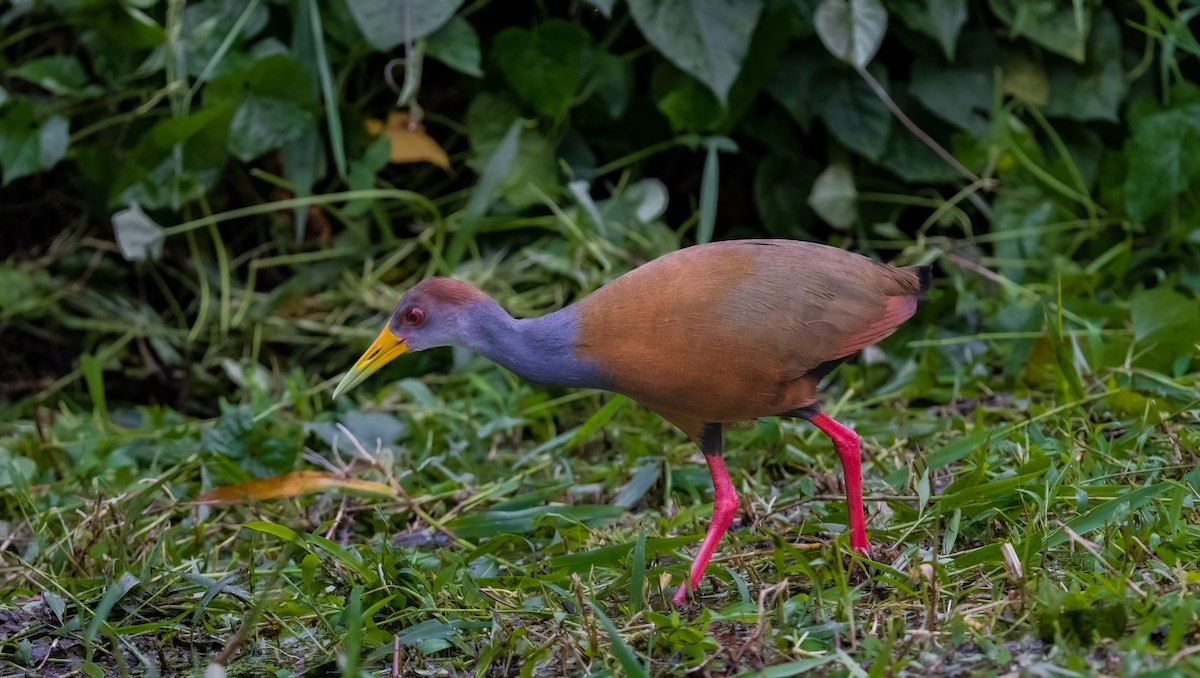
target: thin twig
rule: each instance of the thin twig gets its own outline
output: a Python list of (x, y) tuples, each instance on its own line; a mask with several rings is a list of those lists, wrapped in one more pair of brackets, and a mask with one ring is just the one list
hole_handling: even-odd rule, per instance
[(906, 128), (954, 169), (975, 184), (979, 184), (984, 190), (992, 190), (1000, 183), (994, 178), (982, 179), (962, 164), (911, 120), (898, 106), (879, 82), (862, 66), (856, 66), (856, 70), (868, 85), (889, 110), (901, 123)]

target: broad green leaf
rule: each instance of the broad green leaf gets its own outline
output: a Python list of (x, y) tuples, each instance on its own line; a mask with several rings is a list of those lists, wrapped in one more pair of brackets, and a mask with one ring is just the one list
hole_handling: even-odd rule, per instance
[(316, 91), (311, 75), (300, 63), (285, 55), (272, 55), (259, 60), (247, 69), (215, 79), (205, 89), (205, 102), (238, 106), (230, 124), (228, 139), (229, 151), (246, 163), (268, 151), (278, 149), (301, 136), (315, 125)]
[[(497, 167), (497, 194), (515, 207), (522, 208), (541, 202), (540, 194), (554, 195), (557, 185), (557, 172), (552, 143), (543, 135), (534, 129), (521, 129), (513, 156)], [(512, 126), (519, 123), (517, 110), (506, 101), (485, 92), (476, 97), (467, 110), (466, 119), (469, 141), (474, 157), (467, 163), (477, 171), (483, 173)]]
[(1200, 177), (1200, 103), (1193, 103), (1143, 116), (1132, 124), (1133, 134), (1128, 144), (1129, 163), (1125, 183), (1126, 205), (1130, 216), (1139, 221), (1145, 221), (1161, 212), (1176, 195), (1188, 189), (1190, 185)]
[[(877, 161), (885, 150), (892, 128), (892, 116), (888, 109), (865, 81), (855, 72), (844, 67), (835, 67), (824, 70), (814, 93), (819, 101), (819, 113), (821, 120), (838, 141), (848, 148), (873, 161)], [(886, 71), (882, 69), (871, 69), (874, 76), (887, 89), (889, 82)]]
[(631, 0), (628, 4), (635, 22), (648, 41), (669, 61), (706, 85), (723, 105), (727, 103), (728, 94), (740, 71), (763, 6), (762, 0)]
[(1102, 11), (1097, 15), (1088, 40), (1086, 61), (1082, 65), (1056, 59), (1048, 60), (1049, 100), (1046, 110), (1046, 115), (1081, 121), (1094, 120), (1117, 121), (1118, 111), (1125, 95), (1125, 73), (1122, 63), (1122, 47), (1119, 27), (1109, 11)]
[(237, 63), (244, 54), (240, 49), (240, 45), (261, 33), (267, 26), (270, 18), (267, 3), (260, 3), (248, 20), (242, 26), (231, 45), (225, 45), (241, 19), (248, 3), (235, 0), (203, 0), (187, 3), (182, 22), (182, 33), (187, 39), (182, 41), (184, 52), (184, 61), (189, 75), (198, 78), (220, 50), (234, 48), (225, 57), (216, 72), (221, 75), (228, 68), (237, 68)]
[(529, 30), (516, 27), (506, 28), (496, 35), (493, 45), (494, 58), (507, 80), (516, 92), (540, 114), (552, 118), (560, 117), (570, 108), (580, 89), (589, 76), (594, 59), (594, 52), (590, 36), (579, 24), (553, 18)]
[(0, 488), (8, 488), (12, 487), (24, 491), (32, 479), (37, 476), (38, 470), (36, 462), (29, 458), (24, 456), (12, 458), (0, 457)]
[[(136, 203), (147, 209), (167, 207), (175, 208), (204, 194), (217, 180), (227, 158), (227, 136), (234, 109), (227, 104), (207, 107), (189, 115), (160, 121), (140, 137), (132, 153), (128, 154), (117, 173), (109, 203), (115, 206)], [(174, 148), (176, 144), (182, 145), (182, 168), (176, 163)]]
[(652, 178), (645, 178), (631, 185), (621, 194), (600, 203), (603, 211), (609, 219), (624, 223), (634, 222), (643, 225), (650, 224), (664, 215), (669, 204), (669, 193), (662, 181)]
[[(366, 448), (373, 450), (378, 445), (389, 446), (409, 436), (410, 428), (408, 424), (385, 412), (364, 412), (353, 410), (339, 416), (338, 421), (346, 430)], [(329, 445), (343, 447), (350, 442), (340, 428), (330, 423), (312, 423), (305, 425), (306, 430), (313, 432), (321, 438)]]
[(957, 60), (949, 65), (936, 55), (918, 54), (912, 65), (909, 91), (930, 113), (977, 136), (982, 136), (990, 125), (995, 67), (1000, 57), (996, 41), (986, 31), (970, 30), (964, 32)]
[(1186, 298), (1166, 284), (1136, 293), (1131, 300), (1131, 318), (1136, 339), (1140, 342), (1170, 341), (1174, 335), (1182, 334), (1181, 343), (1186, 344), (1200, 339), (1200, 332), (1196, 321), (1200, 316), (1200, 306), (1197, 302)]
[(58, 96), (80, 98), (98, 95), (102, 90), (94, 84), (89, 84), (87, 75), (78, 59), (72, 55), (62, 55), (45, 57), (24, 63), (13, 70), (13, 75), (35, 84)]
[(759, 217), (767, 231), (773, 235), (794, 237), (806, 233), (816, 217), (807, 202), (806, 195), (821, 170), (820, 165), (809, 158), (778, 154), (772, 154), (759, 161), (754, 182), (755, 203)]
[(399, 643), (406, 646), (415, 646), (423, 653), (428, 654), (451, 647), (452, 643), (448, 641), (457, 635), (458, 631), (452, 625), (433, 619), (428, 619), (400, 631), (395, 637)]
[(467, 20), (459, 16), (455, 16), (448, 22), (427, 38), (426, 55), (441, 62), (460, 72), (473, 77), (482, 77), (480, 41), (477, 33)]
[(40, 130), (35, 126), (33, 118), (33, 106), (27, 99), (21, 98), (14, 104), (10, 104), (0, 111), (0, 169), (3, 173), (3, 185), (7, 185), (19, 178), (37, 173), (42, 169), (40, 161), (41, 155)]
[(948, 61), (953, 62), (955, 58), (956, 47), (959, 34), (968, 16), (967, 0), (891, 0), (888, 5), (910, 28), (934, 38), (938, 43)]
[(589, 85), (593, 93), (590, 100), (601, 103), (610, 120), (615, 120), (623, 116), (628, 108), (634, 93), (634, 73), (631, 61), (607, 52), (599, 52), (596, 57), (591, 81)]
[(0, 263), (0, 316), (7, 317), (33, 311), (38, 307), (39, 297), (36, 280), (40, 276), (10, 260)]
[(66, 621), (64, 617), (66, 606), (66, 601), (62, 596), (52, 591), (47, 590), (42, 592), (42, 598), (60, 623)]
[(158, 260), (161, 256), (165, 237), (161, 226), (147, 215), (138, 204), (135, 203), (113, 215), (112, 222), (116, 242), (123, 256), (129, 261), (146, 260)]
[(989, 0), (988, 4), (994, 13), (1009, 26), (1012, 38), (1025, 37), (1046, 48), (1080, 63), (1084, 62), (1092, 10), (1090, 4), (1079, 2), (1068, 3), (1057, 0)]
[(462, 0), (347, 0), (347, 5), (353, 18), (369, 45), (379, 51), (389, 51), (409, 41), (430, 35), (448, 22), (462, 4)]
[(513, 511), (488, 511), (458, 517), (446, 524), (447, 528), (464, 539), (471, 539), (494, 536), (505, 533), (522, 534), (534, 531), (539, 525), (550, 524), (561, 527), (578, 522), (592, 528), (610, 524), (626, 513), (626, 509), (617, 506), (576, 504), (568, 506), (539, 506)]
[(69, 144), (69, 121), (65, 118), (56, 115), (46, 120), (42, 125), (39, 131), (39, 167), (44, 171), (52, 169), (61, 160), (66, 156)]
[(269, 151), (279, 149), (298, 138), (313, 127), (316, 118), (311, 111), (291, 101), (272, 97), (251, 96), (242, 102), (232, 120), (228, 140), (230, 152), (244, 162), (248, 162)]
[[(1026, 257), (1036, 257), (1048, 243), (1042, 235), (1028, 229), (1031, 224), (1047, 224), (1071, 218), (1071, 213), (1053, 197), (1034, 185), (1024, 185), (1011, 190), (1000, 190), (995, 200), (992, 217), (993, 231), (999, 233), (1012, 231), (1025, 233), (1020, 237), (1008, 237), (997, 242), (995, 246), (996, 256), (1005, 261), (1017, 261)], [(1024, 281), (1028, 274), (1025, 266), (1015, 265), (1001, 265), (1000, 270), (1004, 275), (1017, 282)]]
[[(884, 167), (906, 182), (920, 184), (952, 182), (960, 178), (960, 174), (918, 137), (900, 126), (894, 126), (888, 137), (887, 145), (878, 162)], [(898, 91), (893, 97), (919, 128), (941, 144), (944, 148), (950, 146), (952, 131), (949, 126), (926, 112), (904, 91)]]
[(616, 3), (616, 0), (585, 0), (591, 5), (601, 12), (605, 18), (610, 18), (612, 14), (612, 11)]
[(858, 221), (857, 192), (852, 170), (845, 163), (835, 163), (830, 165), (818, 176), (813, 185), (807, 202), (817, 215), (834, 227), (841, 229), (848, 229)]
[[(283, 145), (280, 151), (280, 161), (283, 167), (284, 177), (292, 187), (296, 197), (300, 198), (312, 195), (312, 187), (326, 172), (326, 164), (323, 144), (317, 129), (310, 127), (296, 138)], [(298, 243), (303, 240), (307, 221), (308, 206), (298, 206), (292, 210), (295, 224), (295, 238)]]
[(660, 478), (662, 469), (661, 463), (655, 459), (643, 464), (628, 483), (622, 487), (613, 501), (613, 505), (628, 508), (632, 508)]
[(822, 0), (815, 13), (814, 23), (818, 37), (832, 55), (843, 61), (857, 67), (865, 67), (872, 59), (882, 43), (887, 27), (887, 11), (879, 0)]
[(678, 133), (713, 133), (720, 128), (725, 118), (725, 109), (708, 88), (699, 82), (689, 77), (681, 75), (680, 85), (657, 101), (658, 108), (668, 120), (672, 130)]
[(807, 132), (812, 120), (817, 114), (823, 102), (817, 94), (820, 85), (827, 72), (830, 57), (823, 49), (810, 45), (780, 59), (774, 79), (767, 86), (768, 93), (786, 110), (790, 117)]
[(1041, 108), (1047, 104), (1049, 97), (1049, 85), (1045, 70), (1042, 64), (1041, 54), (1026, 46), (1023, 45), (1004, 49), (1002, 64), (1003, 70), (1002, 91), (1021, 102)]

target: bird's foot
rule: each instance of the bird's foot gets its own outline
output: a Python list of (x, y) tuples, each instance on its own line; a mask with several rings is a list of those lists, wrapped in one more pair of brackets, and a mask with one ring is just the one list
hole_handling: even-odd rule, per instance
[(688, 590), (688, 580), (686, 579), (680, 586), (672, 599), (673, 604), (677, 607), (683, 606), (686, 602), (686, 597)]
[(873, 552), (871, 547), (868, 543), (856, 546), (852, 546), (851, 549), (860, 556), (869, 560), (873, 560)]

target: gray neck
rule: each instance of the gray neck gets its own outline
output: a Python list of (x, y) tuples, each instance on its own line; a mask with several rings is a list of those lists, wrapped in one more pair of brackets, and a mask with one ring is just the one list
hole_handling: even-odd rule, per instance
[(491, 304), (488, 310), (479, 314), (472, 342), (467, 347), (509, 370), (523, 379), (539, 385), (585, 388), (604, 388), (608, 380), (598, 365), (577, 355), (575, 350), (578, 326), (575, 309), (570, 307), (537, 318), (515, 319), (497, 305)]

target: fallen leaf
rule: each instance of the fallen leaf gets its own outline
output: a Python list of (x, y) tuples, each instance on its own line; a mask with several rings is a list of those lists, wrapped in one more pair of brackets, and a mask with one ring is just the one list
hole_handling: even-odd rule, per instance
[(220, 503), (235, 503), (248, 500), (264, 500), (295, 496), (326, 489), (343, 489), (360, 491), (373, 494), (394, 495), (393, 490), (389, 486), (376, 482), (344, 477), (325, 472), (307, 470), (295, 472), (214, 489), (201, 495), (196, 501), (207, 504)]
[(418, 123), (410, 128), (410, 116), (405, 112), (394, 111), (389, 114), (386, 125), (378, 119), (367, 119), (366, 124), (367, 131), (375, 137), (384, 132), (389, 137), (391, 146), (390, 161), (396, 163), (428, 162), (450, 171), (450, 162), (447, 154), (434, 139), (426, 134), (424, 126)]

